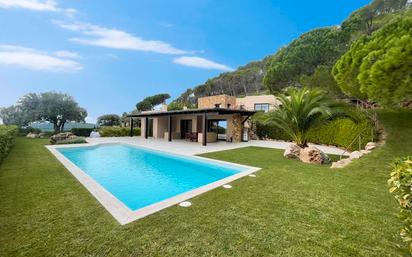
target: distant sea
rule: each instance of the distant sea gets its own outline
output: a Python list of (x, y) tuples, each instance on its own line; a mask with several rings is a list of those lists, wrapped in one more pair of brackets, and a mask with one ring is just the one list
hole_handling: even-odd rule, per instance
[[(64, 127), (64, 131), (69, 131), (73, 128), (96, 128), (100, 127), (96, 124), (91, 123), (73, 122), (67, 122)], [(52, 132), (54, 131), (53, 124), (48, 122), (34, 122), (29, 125), (29, 126), (34, 128), (39, 129), (43, 132)]]

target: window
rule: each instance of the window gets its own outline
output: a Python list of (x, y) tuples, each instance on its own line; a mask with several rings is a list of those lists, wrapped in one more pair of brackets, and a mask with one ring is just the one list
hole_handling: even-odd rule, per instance
[(269, 104), (267, 103), (258, 103), (254, 105), (254, 110), (257, 111), (261, 111), (268, 112), (269, 110)]
[(231, 105), (232, 104), (227, 104), (227, 108), (230, 109)]
[(215, 108), (220, 108), (221, 104), (219, 103), (220, 104), (215, 104)]

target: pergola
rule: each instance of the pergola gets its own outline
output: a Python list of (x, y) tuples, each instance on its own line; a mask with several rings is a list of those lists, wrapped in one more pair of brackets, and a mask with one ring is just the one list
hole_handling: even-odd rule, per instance
[(203, 138), (202, 143), (205, 147), (207, 143), (207, 126), (208, 114), (218, 115), (239, 114), (244, 118), (242, 124), (246, 122), (249, 117), (256, 113), (256, 111), (252, 111), (240, 109), (218, 108), (210, 108), (206, 109), (190, 109), (182, 110), (150, 112), (145, 112), (137, 114), (129, 115), (128, 116), (130, 119), (130, 136), (133, 137), (133, 118), (138, 118), (145, 119), (145, 132), (144, 136), (147, 140), (148, 136), (148, 121), (149, 117), (153, 117), (166, 116), (168, 119), (168, 142), (172, 141), (172, 117), (183, 115), (191, 114), (198, 115), (202, 115), (202, 134)]

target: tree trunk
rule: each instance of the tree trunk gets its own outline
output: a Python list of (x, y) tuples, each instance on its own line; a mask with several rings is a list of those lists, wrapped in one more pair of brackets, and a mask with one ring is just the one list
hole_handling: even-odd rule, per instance
[(58, 122), (53, 122), (54, 132), (55, 134), (59, 133), (59, 127)]
[(60, 127), (60, 132), (64, 132), (64, 128), (65, 122), (61, 122)]

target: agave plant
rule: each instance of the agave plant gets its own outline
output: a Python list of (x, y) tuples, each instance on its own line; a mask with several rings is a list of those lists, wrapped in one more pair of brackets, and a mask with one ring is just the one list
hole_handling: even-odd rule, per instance
[(278, 110), (269, 113), (264, 122), (272, 123), (281, 129), (298, 145), (303, 148), (308, 146), (307, 138), (308, 132), (311, 128), (322, 124), (339, 117), (349, 117), (353, 118), (353, 116), (348, 110), (347, 106), (344, 104), (328, 98), (324, 92), (318, 89), (309, 89), (305, 88), (297, 89), (293, 88), (288, 90), (286, 94), (281, 94), (278, 98), (281, 104)]

